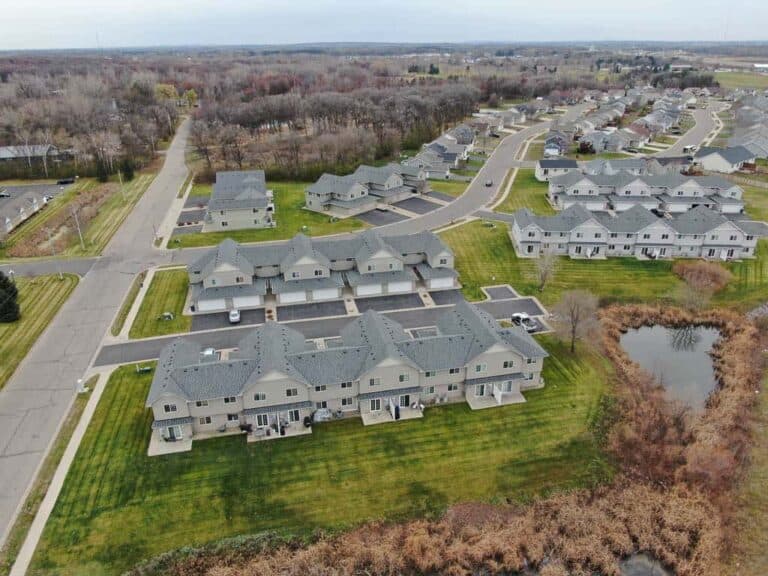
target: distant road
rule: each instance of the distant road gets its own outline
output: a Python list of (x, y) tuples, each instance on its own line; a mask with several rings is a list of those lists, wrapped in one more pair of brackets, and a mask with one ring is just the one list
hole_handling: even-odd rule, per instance
[(655, 155), (661, 157), (682, 156), (684, 147), (691, 145), (700, 146), (703, 142), (715, 128), (716, 124), (711, 115), (721, 108), (713, 102), (713, 108), (699, 109), (695, 109), (692, 114), (696, 124), (672, 145), (667, 149)]

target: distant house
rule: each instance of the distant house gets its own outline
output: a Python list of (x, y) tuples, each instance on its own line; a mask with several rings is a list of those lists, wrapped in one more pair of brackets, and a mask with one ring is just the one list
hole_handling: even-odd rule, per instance
[(0, 162), (19, 161), (25, 161), (44, 158), (57, 159), (70, 156), (68, 152), (60, 151), (57, 147), (50, 144), (41, 145), (39, 144), (31, 144), (27, 145), (22, 145), (6, 146), (0, 147)]
[(526, 115), (524, 111), (519, 110), (516, 108), (511, 108), (503, 112), (502, 112), (501, 116), (504, 128), (510, 128), (516, 125), (520, 125), (526, 121)]
[(570, 144), (571, 140), (565, 133), (557, 131), (550, 131), (545, 138), (544, 148), (543, 152), (545, 157), (551, 157), (564, 155), (567, 151)]
[(203, 232), (257, 228), (275, 227), (273, 193), (266, 188), (265, 176), (262, 170), (252, 171), (238, 171), (218, 172), (206, 213), (203, 228)]
[(755, 154), (743, 146), (736, 146), (725, 148), (703, 147), (695, 154), (695, 162), (705, 170), (726, 173), (732, 173), (742, 169), (745, 163), (754, 163), (756, 159)]
[(549, 181), (550, 178), (561, 176), (573, 171), (578, 171), (578, 165), (575, 160), (565, 159), (544, 159), (538, 161), (535, 170), (535, 176), (538, 181)]

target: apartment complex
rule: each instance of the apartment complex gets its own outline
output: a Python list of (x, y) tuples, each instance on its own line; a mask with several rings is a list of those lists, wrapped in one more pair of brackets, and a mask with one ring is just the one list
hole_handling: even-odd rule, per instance
[(638, 204), (620, 213), (591, 212), (578, 202), (554, 216), (537, 216), (526, 208), (513, 213), (509, 233), (518, 257), (535, 258), (546, 252), (578, 258), (604, 258), (614, 256), (645, 258), (700, 258), (726, 260), (753, 257), (759, 237), (768, 235), (768, 226), (761, 222), (731, 219), (702, 205), (675, 216), (658, 216)]
[(337, 417), (359, 415), (366, 425), (421, 417), (424, 405), (465, 401), (475, 410), (526, 401), (521, 392), (545, 385), (540, 373), (547, 353), (522, 327), (503, 328), (490, 316), (470, 303), (461, 302), (441, 316), (433, 335), (416, 337), (382, 314), (370, 310), (349, 323), (332, 343), (307, 341), (300, 332), (270, 321), (246, 335), (235, 350), (217, 357), (205, 356), (196, 342), (181, 338), (163, 348), (145, 405), (153, 412), (151, 455), (191, 449), (192, 440), (239, 432), (247, 433), (248, 442), (311, 433), (312, 415), (317, 409)]
[(237, 171), (217, 172), (212, 194), (206, 212), (203, 227), (203, 232), (258, 228), (266, 228), (276, 226), (274, 214), (273, 192), (266, 187), (265, 174), (261, 169), (250, 171)]
[(452, 252), (437, 235), (426, 231), (410, 235), (382, 236), (373, 229), (348, 238), (338, 239), (312, 239), (300, 234), (288, 241), (267, 244), (241, 245), (228, 238), (188, 267), (192, 302), (197, 312), (210, 312), (263, 306), (266, 298), (271, 297), (280, 305), (341, 299), (345, 290), (353, 296), (360, 297), (415, 292), (420, 284), (429, 291), (459, 287)]

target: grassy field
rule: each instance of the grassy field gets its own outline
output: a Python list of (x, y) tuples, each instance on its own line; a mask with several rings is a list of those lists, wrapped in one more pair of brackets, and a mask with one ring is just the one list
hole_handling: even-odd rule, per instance
[(469, 183), (467, 182), (443, 180), (429, 180), (429, 186), (432, 190), (455, 197), (457, 197), (464, 193)]
[(51, 321), (77, 284), (78, 276), (66, 274), (61, 281), (57, 275), (40, 276), (33, 278), (16, 277), (16, 282), (19, 289), (19, 302), (22, 318), (15, 323), (0, 323), (0, 389), (5, 385), (27, 353)]
[(485, 298), (479, 287), (495, 284), (508, 283), (524, 294), (534, 294), (549, 305), (558, 301), (562, 292), (569, 289), (586, 288), (600, 297), (631, 301), (652, 301), (671, 298), (680, 282), (671, 272), (672, 261), (640, 261), (628, 258), (618, 258), (588, 261), (563, 258), (559, 259), (555, 275), (543, 292), (538, 292), (535, 260), (517, 258), (507, 232), (507, 226), (498, 222), (494, 228), (486, 227), (482, 222), (476, 221), (443, 232), (441, 236), (452, 248), (456, 257), (455, 263), (466, 297), (473, 300)]
[(365, 428), (357, 418), (316, 425), (312, 435), (247, 445), (243, 436), (207, 440), (195, 444), (191, 452), (149, 459), (146, 454), (152, 418), (144, 403), (152, 375), (137, 375), (132, 367), (119, 368), (113, 375), (84, 438), (37, 551), (30, 575), (118, 574), (137, 561), (178, 546), (193, 545), (234, 535), (272, 529), (307, 535), (318, 528), (339, 529), (373, 518), (398, 518), (436, 513), (453, 502), (471, 500), (497, 501), (506, 498), (522, 500), (547, 491), (584, 485), (608, 470), (587, 426), (607, 385), (607, 361), (593, 352), (580, 349), (574, 357), (553, 337), (543, 337), (542, 342), (552, 355), (545, 364), (546, 388), (526, 393), (528, 403), (474, 412), (463, 403), (426, 409), (425, 418)]
[[(287, 239), (300, 232), (313, 236), (327, 235), (360, 230), (366, 226), (364, 222), (355, 218), (351, 218), (331, 222), (329, 216), (309, 211), (303, 208), (305, 200), (304, 190), (311, 183), (303, 182), (276, 182), (269, 185), (274, 192), (276, 227), (270, 229), (236, 230), (222, 232), (196, 233), (177, 236), (167, 243), (169, 248), (215, 245), (228, 237), (240, 242), (254, 242)], [(192, 193), (197, 195), (195, 184)]]
[(134, 280), (129, 291), (111, 328), (111, 334), (114, 336), (118, 336), (123, 327), (127, 317), (130, 311), (146, 276), (146, 271), (142, 271)]
[(714, 303), (720, 305), (728, 305), (733, 306), (740, 310), (746, 311), (759, 305), (768, 300), (768, 240), (759, 240), (755, 258), (737, 262), (729, 263), (725, 265), (734, 275), (734, 279), (726, 286), (724, 290), (715, 296)]
[(722, 86), (729, 89), (744, 88), (749, 88), (764, 89), (768, 88), (768, 75), (742, 72), (715, 72), (715, 80)]
[(750, 454), (751, 459), (747, 467), (746, 473), (737, 492), (736, 503), (735, 526), (739, 535), (734, 544), (734, 549), (731, 559), (731, 569), (729, 573), (744, 576), (763, 576), (768, 574), (768, 555), (765, 548), (765, 535), (768, 530), (768, 473), (768, 393), (768, 376), (765, 376), (762, 385), (763, 392), (754, 413), (755, 441)]
[(539, 182), (535, 177), (535, 171), (532, 169), (519, 169), (516, 175), (509, 193), (505, 199), (500, 205), (496, 207), (495, 211), (510, 213), (524, 207), (528, 208), (539, 214), (553, 214), (554, 210), (546, 199), (546, 195), (548, 190), (548, 184), (545, 182)]
[(98, 379), (95, 375), (85, 385), (90, 391), (77, 395), (71, 409), (63, 423), (60, 431), (38, 474), (21, 511), (12, 527), (7, 539), (0, 551), (0, 576), (7, 576), (22, 545), (37, 512), (44, 498), (52, 479)]
[[(188, 276), (185, 268), (157, 271), (153, 277), (129, 333), (129, 338), (143, 338), (184, 332), (188, 332), (191, 326), (191, 317), (183, 315), (184, 306), (188, 288)], [(176, 317), (172, 320), (163, 320), (159, 318), (163, 312), (172, 312)]]
[[(748, 185), (738, 184), (743, 189), (744, 193), (743, 197), (747, 214), (752, 218), (762, 221), (768, 221), (768, 189)], [(749, 179), (755, 176), (750, 174)]]

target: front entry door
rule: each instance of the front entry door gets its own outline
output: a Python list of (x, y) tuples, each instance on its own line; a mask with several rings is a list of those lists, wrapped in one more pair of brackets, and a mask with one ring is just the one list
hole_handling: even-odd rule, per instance
[(399, 403), (400, 407), (406, 407), (410, 406), (410, 396), (408, 395), (401, 395), (399, 399)]

